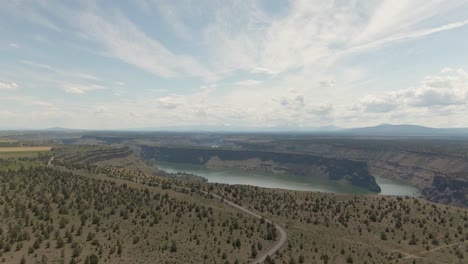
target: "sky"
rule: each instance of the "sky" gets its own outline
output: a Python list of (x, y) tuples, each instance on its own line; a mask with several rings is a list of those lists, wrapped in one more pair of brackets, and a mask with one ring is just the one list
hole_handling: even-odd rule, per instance
[(165, 128), (170, 127), (229, 128), (263, 128), (302, 129), (327, 126), (356, 127), (377, 125), (382, 123), (423, 125), (434, 127), (468, 127), (468, 1), (464, 0), (299, 0), (295, 1), (275, 0), (205, 0), (169, 1), (161, 0), (99, 1), (9, 0), (0, 2), (0, 129), (38, 129), (52, 127), (91, 129)]

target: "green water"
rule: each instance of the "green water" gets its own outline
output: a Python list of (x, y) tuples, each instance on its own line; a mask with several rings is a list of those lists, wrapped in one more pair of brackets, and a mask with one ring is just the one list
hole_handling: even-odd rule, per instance
[[(172, 173), (183, 172), (198, 175), (208, 180), (208, 182), (230, 184), (236, 184), (249, 185), (270, 188), (277, 188), (293, 190), (312, 191), (327, 192), (343, 194), (370, 194), (371, 192), (363, 188), (357, 187), (349, 184), (316, 177), (312, 177), (284, 174), (277, 174), (262, 172), (255, 172), (232, 169), (213, 169), (198, 165), (163, 162), (158, 162), (154, 165), (162, 170)], [(416, 187), (386, 178), (375, 176), (376, 180), (382, 190), (381, 194), (390, 195), (395, 195), (420, 196), (420, 192)]]

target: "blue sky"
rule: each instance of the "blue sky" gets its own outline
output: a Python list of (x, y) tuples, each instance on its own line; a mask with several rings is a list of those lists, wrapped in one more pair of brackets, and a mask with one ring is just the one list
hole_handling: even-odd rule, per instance
[(438, 127), (468, 127), (468, 2), (464, 0), (443, 0), (321, 1), (267, 1), (174, 1), (152, 0), (118, 1), (85, 1), (13, 0), (0, 3), (0, 129), (61, 127), (95, 129), (162, 127), (277, 127), (290, 129), (333, 125), (345, 127), (376, 125), (382, 123), (404, 124), (408, 123)]

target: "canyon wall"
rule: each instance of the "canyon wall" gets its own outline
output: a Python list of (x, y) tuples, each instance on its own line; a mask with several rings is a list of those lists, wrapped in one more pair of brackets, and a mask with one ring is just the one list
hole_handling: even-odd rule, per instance
[(151, 160), (151, 159), (169, 162), (204, 165), (208, 167), (234, 167), (246, 170), (258, 170), (276, 173), (286, 173), (304, 176), (305, 177), (326, 177), (332, 180), (339, 181), (344, 181), (356, 186), (362, 187), (375, 192), (380, 192), (380, 188), (377, 184), (374, 177), (370, 174), (366, 163), (347, 159), (322, 157), (308, 154), (287, 153), (249, 150), (235, 150), (212, 148), (161, 147), (141, 146), (141, 155), (144, 159)]
[(428, 200), (435, 202), (457, 206), (468, 207), (468, 159), (460, 155), (452, 155), (445, 153), (437, 152), (402, 150), (397, 150), (385, 148), (379, 149), (361, 148), (354, 146), (335, 146), (328, 144), (316, 144), (307, 146), (307, 153), (324, 157), (347, 159), (364, 162), (368, 165), (370, 174), (377, 175), (411, 184), (421, 189), (424, 197)]

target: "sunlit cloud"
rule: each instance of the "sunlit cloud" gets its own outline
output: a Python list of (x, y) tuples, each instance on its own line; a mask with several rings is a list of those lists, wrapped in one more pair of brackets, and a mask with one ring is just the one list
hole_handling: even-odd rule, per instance
[(4, 83), (0, 82), (0, 91), (14, 91), (18, 89), (18, 84), (16, 83)]
[(87, 92), (92, 91), (106, 89), (105, 87), (98, 85), (91, 85), (71, 84), (64, 84), (63, 87), (63, 91), (67, 92), (65, 93), (76, 94), (83, 94)]
[(210, 1), (163, 1), (109, 2), (84, 1), (71, 5), (67, 2), (54, 0), (44, 1), (27, 0), (5, 3), (0, 11), (2, 22), (0, 37), (5, 40), (0, 51), (0, 90), (2, 103), (0, 112), (19, 117), (16, 122), (24, 127), (58, 123), (52, 126), (82, 126), (86, 128), (113, 127), (197, 126), (294, 127), (337, 125), (346, 127), (396, 122), (418, 123), (433, 126), (451, 125), (467, 126), (468, 97), (466, 72), (468, 57), (463, 44), (468, 41), (468, 3), (464, 0), (443, 1), (437, 0), (330, 1), (306, 0), (291, 1), (286, 5), (276, 6), (282, 12), (272, 12), (259, 1), (224, 1), (214, 4)]

